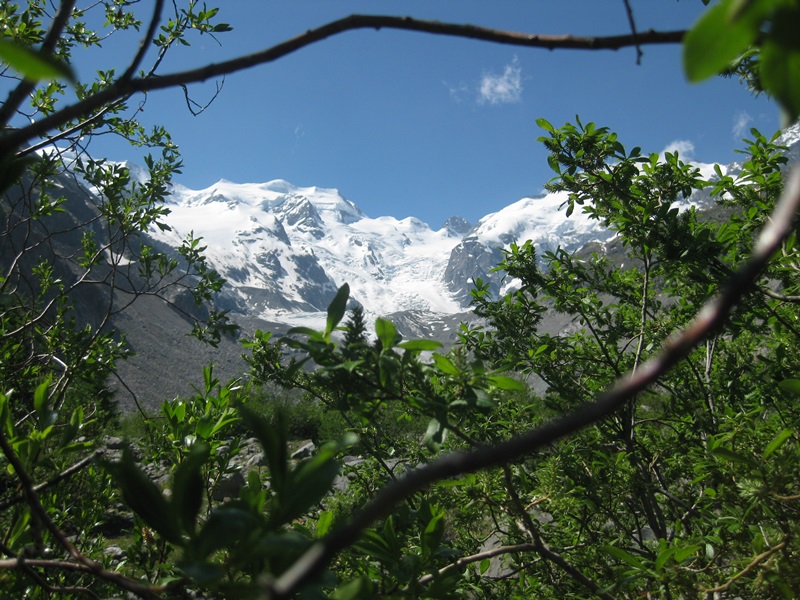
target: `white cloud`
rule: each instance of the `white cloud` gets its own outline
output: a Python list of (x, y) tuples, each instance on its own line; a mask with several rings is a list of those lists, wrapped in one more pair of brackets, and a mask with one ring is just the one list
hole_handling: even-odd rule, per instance
[(695, 148), (693, 142), (686, 140), (675, 140), (666, 146), (660, 154), (663, 157), (667, 152), (672, 153), (678, 152), (679, 157), (684, 161), (691, 161)]
[(738, 140), (742, 138), (743, 135), (746, 131), (748, 126), (753, 119), (746, 111), (740, 111), (734, 119), (734, 124), (732, 130), (733, 137)]
[(457, 85), (452, 85), (446, 82), (443, 82), (446, 87), (448, 88), (450, 96), (453, 101), (460, 104), (469, 93), (469, 88), (466, 84), (462, 82)]
[(666, 146), (660, 154), (660, 159), (663, 160), (666, 153), (673, 153), (677, 152), (679, 160), (683, 162), (691, 165), (699, 170), (701, 178), (708, 180), (715, 177), (715, 165), (710, 163), (705, 163), (697, 161), (694, 156), (695, 148), (694, 143), (689, 140), (675, 140)]
[(306, 134), (303, 124), (299, 123), (293, 128), (294, 140), (293, 146), (291, 152), (294, 153), (298, 151), (301, 145), (301, 143)]
[(516, 55), (511, 62), (504, 67), (502, 74), (488, 73), (483, 76), (481, 80), (478, 92), (478, 102), (481, 104), (504, 104), (521, 102), (522, 98), (522, 79), (521, 68), (519, 65)]

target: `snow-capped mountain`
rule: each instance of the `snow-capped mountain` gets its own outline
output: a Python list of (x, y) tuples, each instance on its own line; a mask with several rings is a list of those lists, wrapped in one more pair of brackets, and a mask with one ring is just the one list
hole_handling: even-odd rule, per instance
[[(591, 242), (607, 242), (613, 235), (577, 209), (568, 219), (564, 212), (565, 193), (553, 193), (524, 198), (480, 220), (473, 227), (460, 217), (452, 217), (438, 231), (416, 218), (370, 217), (334, 189), (295, 186), (283, 180), (241, 184), (222, 180), (205, 190), (192, 190), (176, 184), (170, 202), (170, 213), (165, 220), (173, 230), (151, 234), (162, 242), (176, 247), (189, 232), (203, 239), (209, 261), (229, 283), (227, 296), (220, 301), (234, 312), (275, 322), (309, 324), (309, 317), (322, 315), (340, 285), (349, 283), (352, 297), (373, 317), (404, 313), (454, 315), (468, 310), (472, 283), (480, 277), (500, 291), (501, 274), (491, 272), (510, 243), (532, 240), (540, 254), (561, 247), (572, 252)], [(800, 145), (800, 125), (793, 126), (778, 140), (790, 146), (790, 156)], [(696, 164), (706, 178), (713, 174), (713, 165)]]
[(388, 314), (405, 310), (453, 313), (462, 309), (444, 282), (444, 274), (451, 250), (461, 241), (456, 225), (436, 231), (415, 217), (399, 220), (392, 217), (369, 218), (354, 204), (332, 189), (297, 187), (281, 180), (260, 184), (236, 184), (223, 180), (205, 190), (193, 191), (176, 185), (166, 221), (174, 231), (153, 233), (160, 241), (173, 245), (190, 232), (203, 239), (208, 259), (237, 293), (236, 310), (265, 319), (290, 321), (295, 314), (324, 311), (340, 285), (349, 282), (352, 297), (374, 314)]
[(582, 211), (576, 210), (570, 218), (566, 218), (563, 206), (567, 199), (567, 193), (551, 193), (522, 199), (496, 212), (483, 217), (452, 250), (445, 275), (448, 288), (464, 306), (468, 304), (473, 283), (478, 277), (489, 282), (494, 291), (499, 291), (500, 277), (491, 271), (503, 258), (502, 250), (514, 242), (520, 243), (531, 239), (540, 255), (548, 251), (553, 251), (560, 246), (569, 251), (577, 250), (590, 242), (603, 242), (611, 238), (611, 232), (602, 228), (597, 221), (590, 220)]
[(169, 215), (165, 220), (173, 231), (156, 231), (151, 234), (160, 241), (176, 247), (189, 232), (203, 240), (210, 263), (226, 278), (234, 295), (233, 310), (259, 318), (289, 322), (299, 315), (324, 311), (340, 285), (348, 282), (353, 299), (363, 305), (369, 315), (377, 316), (409, 311), (452, 315), (468, 309), (469, 290), (474, 279), (496, 277), (489, 272), (501, 260), (501, 248), (514, 241), (532, 239), (546, 251), (560, 245), (573, 250), (588, 242), (606, 240), (610, 235), (580, 213), (566, 220), (560, 207), (566, 196), (557, 194), (526, 198), (480, 220), (474, 228), (460, 217), (453, 217), (438, 231), (416, 218), (368, 217), (336, 190), (311, 187), (301, 188), (280, 179), (261, 184), (237, 184), (222, 180), (207, 189), (197, 191), (176, 185), (171, 198)]

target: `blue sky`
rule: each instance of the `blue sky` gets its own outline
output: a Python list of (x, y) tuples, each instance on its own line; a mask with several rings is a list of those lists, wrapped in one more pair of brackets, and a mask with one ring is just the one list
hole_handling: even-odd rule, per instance
[[(283, 178), (299, 186), (336, 187), (370, 216), (419, 217), (437, 229), (446, 218), (457, 213), (472, 222), (523, 197), (540, 192), (551, 175), (535, 121), (541, 116), (558, 126), (576, 117), (612, 128), (627, 147), (640, 146), (646, 151), (659, 151), (677, 143), (699, 162), (732, 161), (740, 138), (753, 126), (771, 134), (778, 126), (777, 108), (764, 98), (754, 98), (734, 80), (717, 79), (693, 86), (683, 80), (679, 47), (645, 47), (641, 66), (636, 65), (635, 51), (552, 51), (520, 48), (418, 33), (381, 30), (348, 32), (299, 51), (279, 61), (227, 77), (222, 92), (206, 111), (195, 118), (187, 111), (183, 93), (177, 90), (150, 93), (142, 115), (146, 122), (166, 124), (180, 148), (186, 164), (178, 182), (199, 190), (222, 178), (241, 183)], [(234, 31), (219, 36), (221, 46), (208, 36), (195, 37), (191, 48), (179, 48), (165, 63), (161, 72), (180, 70), (262, 49), (329, 21), (354, 13), (406, 15), (534, 33), (592, 35), (626, 33), (628, 26), (623, 0), (374, 0), (370, 1), (320, 0), (228, 0), (220, 4), (219, 20), (232, 24)], [(690, 26), (705, 8), (700, 0), (632, 0), (638, 29), (677, 29)], [(93, 66), (119, 67), (128, 47), (114, 45), (92, 58)], [(116, 159), (133, 158), (129, 147), (104, 141), (92, 147)], [(212, 96), (215, 82), (189, 87), (192, 98), (201, 104)], [(78, 62), (80, 77), (90, 68)]]

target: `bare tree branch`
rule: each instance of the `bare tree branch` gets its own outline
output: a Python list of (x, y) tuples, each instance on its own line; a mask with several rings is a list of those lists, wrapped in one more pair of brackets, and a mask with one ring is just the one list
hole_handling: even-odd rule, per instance
[(264, 584), (262, 597), (269, 600), (287, 599), (322, 570), (339, 551), (355, 543), (365, 529), (377, 520), (389, 514), (393, 508), (408, 497), (435, 482), (489, 468), (501, 466), (524, 455), (535, 452), (564, 437), (610, 416), (630, 399), (645, 389), (688, 354), (706, 336), (721, 326), (731, 310), (753, 284), (783, 240), (791, 233), (793, 216), (800, 210), (800, 166), (795, 166), (786, 188), (768, 223), (756, 242), (751, 259), (738, 271), (733, 274), (720, 294), (705, 305), (688, 328), (668, 340), (660, 354), (641, 364), (636, 372), (623, 378), (593, 402), (562, 418), (493, 447), (482, 447), (466, 453), (449, 454), (389, 484), (347, 524), (337, 529), (314, 545), (278, 579)]
[[(72, 13), (76, 0), (63, 0), (55, 16), (48, 32), (39, 51), (44, 55), (51, 55), (55, 49), (58, 41)], [(37, 81), (23, 79), (15, 89), (10, 92), (6, 101), (0, 108), (0, 125), (8, 122), (26, 97), (36, 87)]]
[[(158, 598), (158, 588), (153, 588), (123, 575), (105, 570), (101, 564), (86, 557), (77, 548), (54, 523), (39, 500), (33, 481), (6, 438), (4, 432), (0, 431), (0, 448), (12, 467), (21, 485), (29, 507), (37, 516), (41, 522), (68, 553), (77, 562), (44, 560), (41, 565), (87, 572), (95, 575), (143, 598)], [(0, 568), (24, 568), (24, 563), (36, 564), (32, 561), (28, 561), (18, 558), (11, 561), (0, 561)]]
[(455, 562), (448, 565), (440, 569), (434, 574), (427, 574), (421, 577), (417, 583), (421, 585), (426, 584), (432, 581), (437, 577), (441, 577), (453, 570), (460, 569), (469, 564), (498, 556), (509, 554), (515, 554), (534, 551), (537, 549), (535, 544), (531, 543), (516, 544), (518, 545), (496, 547), (476, 554), (460, 558)]
[(773, 299), (788, 303), (800, 303), (800, 296), (794, 295), (787, 295), (776, 292), (768, 288), (764, 287), (759, 290), (765, 295)]
[(623, 0), (631, 32), (636, 50), (636, 64), (640, 65), (643, 54), (638, 39), (638, 35), (631, 5), (629, 0)]
[(788, 537), (782, 541), (782, 542), (753, 558), (751, 562), (743, 569), (732, 577), (727, 582), (716, 587), (704, 590), (704, 594), (714, 594), (727, 591), (738, 579), (747, 574), (761, 563), (768, 559), (776, 553), (784, 549), (788, 543)]
[[(142, 598), (154, 600), (161, 598), (160, 593), (164, 591), (164, 587), (150, 586), (134, 579), (130, 579), (118, 573), (90, 566), (85, 564), (55, 559), (39, 559), (19, 557), (17, 558), (0, 560), (0, 570), (21, 569), (35, 576), (36, 572), (32, 570), (32, 566), (44, 569), (67, 571), (93, 574), (117, 586)], [(92, 591), (84, 588), (57, 588), (49, 585), (37, 576), (37, 583), (47, 590), (54, 591), (80, 591), (97, 597)]]
[[(78, 472), (91, 463), (102, 454), (102, 450), (97, 450), (76, 463), (65, 469), (49, 480), (33, 487), (33, 491), (37, 493), (62, 481), (70, 477), (74, 474)], [(0, 510), (4, 510), (12, 506), (25, 500), (25, 496), (20, 495), (0, 503)]]
[(163, 89), (200, 82), (275, 61), (307, 46), (344, 32), (362, 29), (394, 29), (421, 32), (526, 47), (549, 49), (617, 50), (625, 47), (658, 44), (676, 44), (681, 43), (685, 30), (658, 32), (652, 30), (634, 35), (598, 36), (542, 35), (504, 31), (470, 25), (446, 23), (402, 17), (375, 15), (352, 15), (306, 32), (262, 51), (215, 64), (209, 64), (200, 68), (157, 77), (153, 76), (130, 79), (121, 78), (105, 89), (23, 128), (8, 131), (0, 141), (0, 156), (12, 153), (35, 138), (41, 136), (74, 119), (85, 118), (106, 104), (135, 93)]
[(147, 32), (142, 38), (137, 53), (129, 66), (121, 77), (122, 80), (128, 80), (132, 78), (136, 70), (142, 62), (147, 50), (151, 44), (160, 20), (163, 9), (164, 0), (156, 0), (153, 13)]

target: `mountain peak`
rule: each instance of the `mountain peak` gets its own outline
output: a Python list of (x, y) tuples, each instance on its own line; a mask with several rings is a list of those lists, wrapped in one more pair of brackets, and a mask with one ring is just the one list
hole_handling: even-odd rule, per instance
[(466, 220), (460, 216), (454, 215), (447, 219), (443, 225), (443, 230), (444, 228), (449, 236), (456, 237), (461, 237), (467, 234), (472, 227), (472, 225)]
[(279, 193), (286, 194), (292, 193), (298, 188), (290, 183), (282, 179), (275, 179), (262, 184), (263, 189)]

